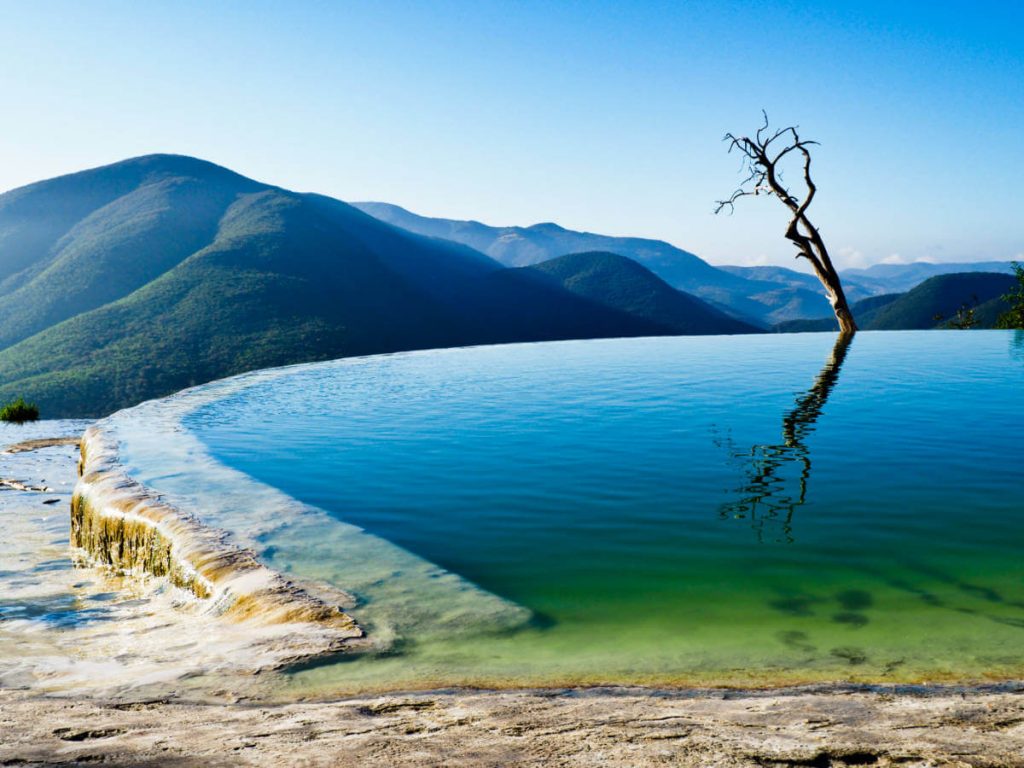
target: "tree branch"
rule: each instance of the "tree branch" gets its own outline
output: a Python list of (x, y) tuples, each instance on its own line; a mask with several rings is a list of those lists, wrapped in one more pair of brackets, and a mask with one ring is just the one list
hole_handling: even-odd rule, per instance
[[(833, 265), (820, 233), (807, 216), (807, 212), (817, 193), (817, 187), (811, 175), (812, 156), (809, 147), (819, 145), (816, 141), (802, 139), (795, 125), (778, 129), (769, 135), (770, 124), (766, 111), (762, 110), (764, 121), (752, 138), (727, 133), (723, 140), (728, 142), (728, 153), (736, 150), (743, 155), (747, 176), (727, 199), (716, 201), (716, 215), (727, 209), (731, 215), (734, 211), (736, 202), (743, 197), (764, 195), (777, 197), (792, 213), (784, 236), (797, 247), (797, 258), (807, 258), (824, 287), (835, 312), (842, 332), (851, 333), (856, 330), (856, 324), (849, 309), (838, 274)], [(801, 198), (793, 194), (783, 182), (780, 163), (792, 153), (799, 153), (802, 157), (802, 175), (806, 191)], [(785, 140), (786, 144), (776, 151), (773, 145), (780, 140)]]

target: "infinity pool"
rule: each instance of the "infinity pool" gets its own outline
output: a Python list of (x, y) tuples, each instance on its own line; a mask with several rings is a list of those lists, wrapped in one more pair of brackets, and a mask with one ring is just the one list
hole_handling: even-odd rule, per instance
[[(768, 684), (832, 680), (905, 681), (1019, 678), (1024, 668), (1024, 338), (1008, 331), (861, 333), (847, 346), (828, 334), (663, 338), (511, 345), (390, 355), (305, 366), (247, 384), (190, 412), (183, 423), (216, 460), (326, 513), (318, 523), (262, 525), (253, 538), (268, 563), (298, 578), (331, 583), (354, 592), (354, 614), (379, 642), (374, 651), (292, 672), (287, 686), (306, 692), (464, 684), (493, 686), (573, 683)], [(392, 566), (358, 551), (360, 543), (332, 533), (333, 526), (357, 527), (428, 569), (415, 571), (397, 555)]]

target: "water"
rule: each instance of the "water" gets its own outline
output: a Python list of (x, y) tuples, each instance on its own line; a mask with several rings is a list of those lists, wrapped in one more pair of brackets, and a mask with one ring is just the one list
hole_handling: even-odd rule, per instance
[[(299, 578), (329, 582), (355, 592), (354, 615), (384, 642), (375, 652), (294, 672), (286, 683), (291, 691), (315, 692), (457, 684), (500, 685), (584, 683), (749, 684), (844, 680), (902, 681), (1018, 678), (1024, 668), (1024, 513), (1020, 437), (1024, 432), (1024, 338), (1003, 332), (860, 333), (847, 350), (827, 334), (615, 340), (486, 347), (377, 357), (306, 366), (250, 381), (188, 413), (183, 423), (219, 461), (330, 515), (262, 528), (252, 538), (270, 564)], [(355, 525), (437, 571), (360, 555), (358, 541), (336, 534)], [(230, 525), (244, 529), (245, 511), (237, 509)], [(463, 586), (434, 589), (449, 576)], [(454, 594), (467, 596), (455, 612)], [(473, 619), (472, 606), (489, 605)]]

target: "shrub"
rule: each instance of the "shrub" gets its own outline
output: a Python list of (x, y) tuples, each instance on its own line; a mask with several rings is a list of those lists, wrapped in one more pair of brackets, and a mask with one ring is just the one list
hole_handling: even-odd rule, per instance
[(1003, 296), (1003, 300), (1010, 305), (1010, 309), (998, 318), (996, 327), (1006, 329), (1024, 329), (1024, 265), (1013, 261), (1012, 266), (1019, 285), (1014, 287), (1010, 292)]
[(39, 409), (35, 404), (26, 402), (21, 396), (19, 398), (5, 405), (0, 411), (0, 421), (8, 422), (21, 423), (38, 420), (39, 416)]

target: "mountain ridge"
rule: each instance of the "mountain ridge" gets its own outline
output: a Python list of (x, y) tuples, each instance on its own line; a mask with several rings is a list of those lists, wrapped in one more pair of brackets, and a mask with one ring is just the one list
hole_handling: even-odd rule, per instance
[[(1016, 277), (1002, 273), (968, 272), (935, 275), (906, 292), (866, 298), (853, 304), (851, 309), (862, 330), (917, 330), (943, 328), (965, 306), (974, 309), (978, 328), (993, 328), (999, 314), (1009, 308), (1001, 299), (1016, 283)], [(780, 332), (830, 331), (838, 330), (834, 317), (788, 321), (778, 325), (775, 330)]]
[[(288, 190), (246, 178), (212, 163), (175, 155), (148, 155), (30, 185), (0, 196), (0, 268), (11, 270), (0, 299), (0, 399), (24, 395), (39, 402), (46, 416), (97, 415), (191, 385), (256, 368), (362, 354), (472, 344), (620, 336), (662, 335), (677, 332), (610, 293), (584, 295), (539, 272), (510, 269), (464, 245), (399, 229), (331, 197)], [(723, 329), (736, 330), (735, 320), (705, 311), (679, 294), (675, 303), (720, 320)]]

